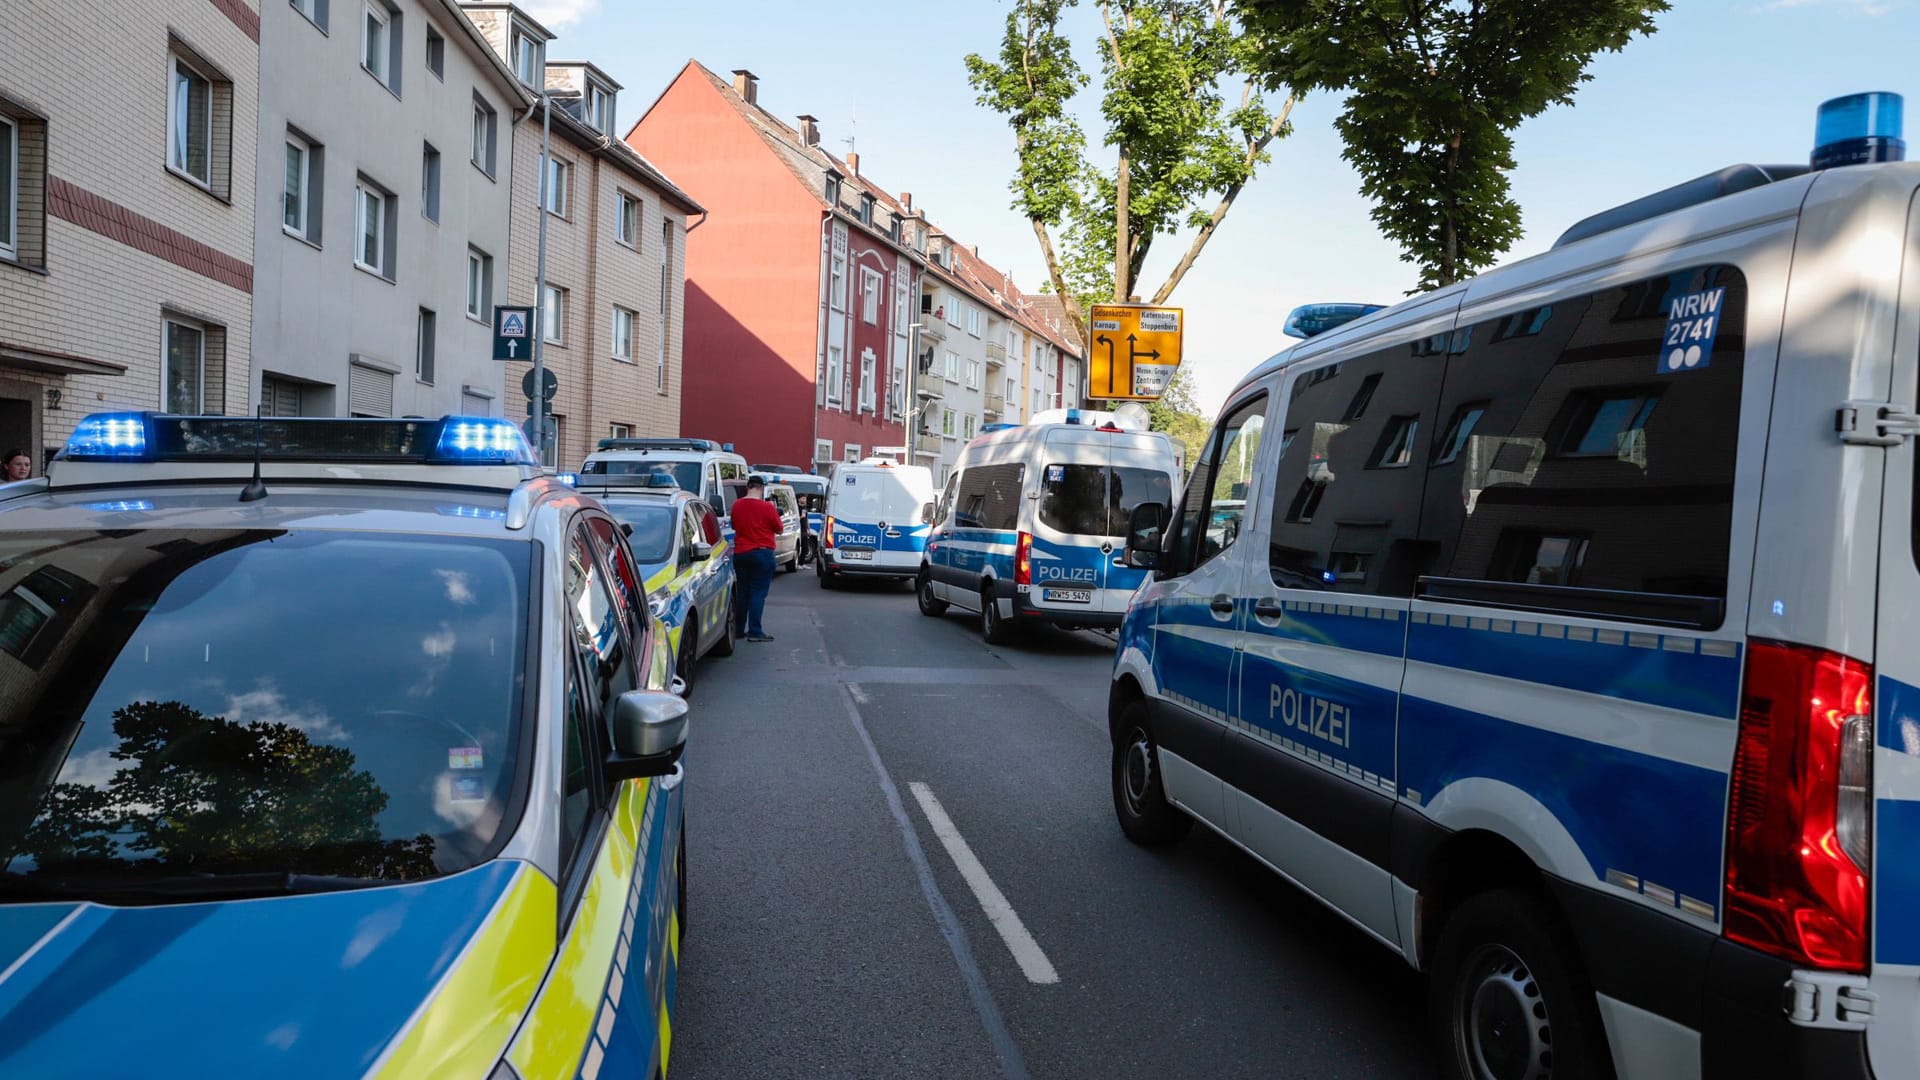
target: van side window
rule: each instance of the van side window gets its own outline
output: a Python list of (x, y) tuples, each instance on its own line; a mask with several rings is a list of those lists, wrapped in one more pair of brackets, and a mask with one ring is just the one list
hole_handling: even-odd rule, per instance
[(1188, 572), (1230, 547), (1239, 536), (1245, 512), (1246, 500), (1257, 465), (1268, 400), (1264, 393), (1236, 408), (1215, 429), (1193, 471), (1181, 510), (1174, 571)]
[(949, 475), (937, 502), (935, 518), (937, 522), (946, 522), (953, 511), (957, 485), (962, 473), (955, 472)]
[(1552, 587), (1698, 598), (1701, 614), (1720, 610), (1726, 598), (1743, 365), (1746, 285), (1734, 266), (1708, 264), (1479, 323), (1478, 343), (1449, 355), (1439, 415), (1450, 417), (1429, 471), (1421, 534), (1435, 546), (1434, 576), (1459, 582), (1543, 587), (1525, 598), (1528, 606), (1622, 617), (1672, 617), (1673, 604), (1556, 592)]
[(1024, 463), (973, 466), (960, 475), (954, 509), (956, 527), (1009, 531), (1018, 529), (1019, 502), (1024, 480)]
[(1417, 541), (1419, 518), (1448, 335), (1442, 334), (1417, 341), (1402, 343), (1299, 374), (1293, 383), (1286, 422), (1288, 432), (1274, 477), (1269, 550), (1269, 573), (1276, 586), (1400, 597), (1411, 596), (1416, 576), (1427, 568), (1424, 549)]

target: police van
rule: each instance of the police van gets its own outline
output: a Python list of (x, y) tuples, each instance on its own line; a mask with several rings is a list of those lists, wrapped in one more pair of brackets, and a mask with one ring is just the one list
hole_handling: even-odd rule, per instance
[(926, 467), (901, 465), (874, 456), (863, 461), (838, 465), (831, 476), (821, 536), (821, 549), (814, 565), (822, 589), (836, 588), (842, 575), (912, 580), (921, 564), (927, 540), (926, 512), (934, 496), (931, 473)]
[(643, 476), (663, 472), (673, 476), (682, 489), (694, 494), (726, 516), (725, 481), (745, 478), (748, 474), (746, 458), (733, 451), (732, 445), (705, 439), (681, 438), (620, 438), (600, 439), (597, 450), (586, 458), (581, 468), (582, 476)]
[[(1122, 828), (1138, 843), (1173, 842), (1200, 820), (1427, 973), (1444, 1074), (1455, 1077), (1912, 1077), (1920, 1074), (1920, 552), (1914, 441), (1920, 422), (1920, 164), (1870, 163), (1837, 168), (1736, 166), (1584, 221), (1545, 253), (1322, 332), (1259, 366), (1231, 393), (1178, 506), (1136, 508), (1124, 555), (1153, 571), (1122, 626), (1110, 702), (1113, 798)], [(1847, 108), (1874, 117), (1881, 106), (1844, 99), (1822, 112), (1823, 135)]]
[(1180, 469), (1170, 437), (1146, 430), (1146, 411), (1136, 405), (1111, 413), (1071, 410), (1042, 413), (1027, 425), (992, 425), (964, 448), (932, 515), (935, 526), (915, 583), (920, 612), (938, 618), (952, 605), (980, 613), (984, 637), (995, 644), (1006, 640), (1017, 625), (1044, 621), (1069, 629), (1118, 626), (1133, 592), (1147, 576), (1119, 559), (1127, 522), (1134, 508), (1143, 503), (1168, 504)]

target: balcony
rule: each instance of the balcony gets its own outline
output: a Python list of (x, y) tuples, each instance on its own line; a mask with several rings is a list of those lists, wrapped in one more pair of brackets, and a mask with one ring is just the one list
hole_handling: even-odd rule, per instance
[(1004, 414), (1006, 402), (1002, 394), (989, 392), (985, 395), (984, 412), (998, 416)]
[(990, 367), (1004, 367), (1007, 359), (1007, 354), (1004, 346), (994, 341), (988, 341), (985, 346), (987, 362)]
[(944, 400), (942, 389), (944, 382), (937, 378), (929, 378), (918, 381), (915, 388), (916, 398), (923, 400)]
[(933, 456), (937, 456), (943, 451), (943, 439), (941, 435), (923, 433), (915, 436), (914, 445), (915, 453)]

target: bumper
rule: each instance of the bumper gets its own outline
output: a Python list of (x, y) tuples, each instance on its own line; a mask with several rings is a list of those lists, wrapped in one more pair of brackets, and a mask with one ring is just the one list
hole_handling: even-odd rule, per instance
[(911, 565), (877, 564), (855, 561), (842, 561), (832, 550), (823, 554), (825, 568), (833, 573), (856, 577), (911, 579), (918, 575), (918, 563)]

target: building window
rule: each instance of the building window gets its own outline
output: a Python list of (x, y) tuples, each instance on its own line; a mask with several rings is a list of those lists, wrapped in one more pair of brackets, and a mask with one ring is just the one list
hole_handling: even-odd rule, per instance
[(490, 105), (476, 96), (473, 108), (471, 162), (490, 177), (495, 175), (497, 136), (497, 113)]
[(944, 437), (952, 438), (956, 435), (955, 412), (950, 409), (942, 409), (942, 433)]
[(45, 200), (46, 125), (44, 120), (31, 114), (7, 112), (7, 103), (0, 98), (0, 260), (9, 260), (30, 266), (44, 266), (44, 244), (46, 229)]
[(861, 271), (862, 276), (861, 287), (861, 317), (864, 322), (876, 326), (880, 305), (881, 274), (871, 269), (863, 267)]
[(615, 123), (615, 99), (612, 93), (597, 85), (590, 85), (588, 116), (592, 126), (604, 134), (612, 134)]
[(437, 78), (444, 80), (445, 54), (445, 38), (430, 26), (426, 32), (426, 54), (425, 58), (427, 69)]
[(361, 268), (386, 278), (393, 278), (393, 196), (381, 190), (363, 177), (356, 186), (356, 224), (355, 263)]
[(838, 206), (841, 190), (841, 177), (830, 171), (826, 175), (824, 190), (826, 202), (831, 206)]
[(859, 217), (863, 224), (871, 225), (873, 221), (873, 216), (875, 201), (872, 195), (863, 193), (861, 197)]
[(1419, 419), (1417, 415), (1392, 417), (1385, 430), (1368, 464), (1369, 468), (1406, 468), (1414, 457), (1415, 443), (1419, 429)]
[(558, 345), (565, 345), (565, 325), (568, 307), (568, 299), (567, 290), (553, 285), (546, 285), (541, 314), (541, 332), (546, 342)]
[(466, 313), (469, 318), (484, 322), (488, 321), (492, 288), (492, 258), (483, 252), (470, 248), (468, 256), (466, 292)]
[(304, 240), (317, 240), (309, 220), (313, 200), (311, 196), (313, 155), (311, 143), (290, 133), (285, 140), (286, 152), (283, 206), (283, 228), (291, 235)]
[(963, 416), (963, 439), (970, 440), (975, 436), (976, 432), (977, 418), (971, 414)]
[(631, 363), (633, 359), (633, 339), (637, 313), (623, 307), (615, 306), (613, 310), (612, 329), (612, 354), (615, 359)]
[(830, 345), (828, 351), (828, 358), (825, 393), (827, 405), (838, 406), (842, 403), (842, 386), (844, 379), (844, 365), (842, 349), (837, 345)]
[(441, 153), (429, 143), (424, 145), (422, 165), (422, 212), (426, 218), (437, 223), (440, 219), (441, 165)]
[(667, 394), (667, 345), (671, 305), (673, 277), (672, 260), (674, 245), (674, 222), (663, 217), (661, 228), (661, 267), (660, 271), (657, 373), (657, 391), (662, 394)]
[(168, 317), (164, 324), (165, 336), (164, 410), (168, 413), (194, 415), (203, 412), (206, 348), (206, 334), (204, 326)]
[(852, 464), (858, 464), (861, 458), (861, 444), (848, 443), (844, 445), (844, 462)]
[(962, 308), (966, 306), (956, 295), (945, 306), (947, 323), (957, 328), (962, 325)]
[(1435, 466), (1449, 464), (1459, 457), (1469, 443), (1475, 426), (1485, 413), (1487, 403), (1483, 401), (1465, 404), (1457, 408), (1439, 444), (1439, 453), (1434, 462)]
[(980, 366), (979, 361), (970, 359), (966, 361), (966, 386), (971, 389), (978, 389), (980, 384)]
[(213, 86), (211, 81), (176, 55), (170, 58), (171, 89), (169, 159), (170, 167), (207, 187), (212, 186), (213, 130)]
[(946, 381), (958, 383), (960, 375), (960, 359), (957, 353), (948, 350), (945, 355), (943, 376)]
[(513, 53), (516, 72), (521, 81), (537, 89), (542, 89), (544, 68), (542, 44), (532, 35), (516, 28), (513, 34)]
[(418, 311), (416, 350), (416, 378), (423, 383), (432, 384), (435, 378), (435, 364), (437, 317), (433, 311), (423, 308)]
[(616, 240), (624, 245), (637, 248), (640, 210), (640, 202), (637, 198), (624, 192), (616, 192), (615, 223)]
[(814, 459), (815, 463), (824, 465), (833, 461), (833, 443), (829, 440), (816, 440)]
[(1558, 451), (1562, 456), (1613, 457), (1630, 461), (1632, 454), (1631, 443), (1645, 428), (1659, 400), (1658, 391), (1618, 394), (1577, 394), (1571, 404), (1571, 421), (1565, 425)]
[(625, 438), (632, 438), (634, 429), (632, 424), (614, 422), (609, 424), (609, 437), (618, 439)]
[(568, 216), (571, 171), (570, 164), (557, 158), (549, 157), (546, 177), (545, 206), (549, 212), (564, 219)]
[(860, 367), (859, 409), (870, 412), (877, 410), (876, 358), (871, 350), (865, 350), (862, 355)]
[(829, 298), (831, 308), (835, 311), (844, 311), (846, 304), (846, 258), (842, 255), (837, 253), (832, 256), (831, 269), (830, 294)]
[(966, 320), (967, 330), (970, 335), (976, 337), (981, 336), (981, 313), (979, 308), (969, 305), (966, 312)]
[(290, 6), (322, 31), (326, 30), (328, 23), (328, 0), (290, 0)]
[(379, 81), (391, 89), (396, 88), (391, 51), (394, 38), (393, 15), (378, 3), (368, 3), (364, 6), (362, 63), (364, 68)]
[(0, 117), (0, 257), (15, 260), (18, 256), (18, 221), (19, 217), (18, 174), (19, 146), (18, 125), (4, 117)]

